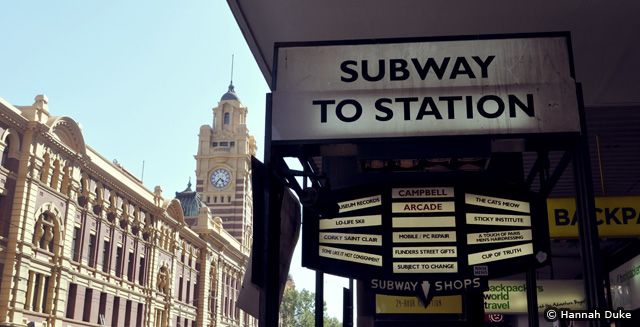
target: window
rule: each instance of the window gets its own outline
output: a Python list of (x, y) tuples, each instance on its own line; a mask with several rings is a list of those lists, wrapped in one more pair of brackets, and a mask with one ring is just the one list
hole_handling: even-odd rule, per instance
[(178, 296), (178, 300), (181, 301), (182, 301), (183, 282), (183, 278), (182, 275), (179, 279), (179, 283)]
[(81, 228), (77, 226), (74, 229), (73, 239), (71, 251), (72, 253), (72, 259), (77, 262), (79, 261), (80, 251), (80, 245), (81, 233)]
[(10, 150), (10, 146), (11, 146), (9, 141), (7, 138), (7, 144), (4, 149), (2, 155), (0, 163), (0, 165), (6, 168), (8, 168), (7, 162), (8, 158), (8, 155)]
[(217, 203), (217, 196), (214, 196), (213, 201), (213, 203)]
[(99, 307), (99, 311), (97, 323), (100, 324), (101, 324), (101, 319), (104, 319), (104, 316), (106, 311), (106, 307), (107, 293), (101, 292), (100, 294)]
[(229, 124), (230, 118), (230, 117), (229, 113), (224, 113), (224, 117), (223, 120), (225, 121), (223, 121), (225, 125)]
[(126, 302), (125, 311), (125, 322), (127, 323), (131, 321), (131, 312), (132, 302), (131, 300), (127, 300)]
[(116, 256), (115, 269), (115, 273), (117, 277), (121, 277), (121, 272), (122, 252), (122, 245), (118, 245), (116, 251)]
[(96, 236), (94, 231), (89, 237), (88, 251), (89, 251), (88, 265), (91, 267), (95, 267), (95, 262), (96, 242)]
[(207, 203), (210, 203), (210, 198), (211, 197), (207, 196)]
[(83, 316), (82, 320), (86, 322), (90, 322), (91, 309), (93, 294), (93, 290), (87, 287), (84, 300), (83, 312)]
[(133, 251), (130, 251), (128, 256), (127, 279), (131, 282), (133, 282), (134, 278), (134, 264), (135, 260), (134, 253)]
[(102, 271), (104, 272), (108, 272), (109, 270), (109, 263), (110, 245), (110, 241), (105, 239), (103, 243), (102, 260)]
[(193, 289), (194, 289), (192, 301), (192, 304), (197, 307), (198, 305), (198, 295), (199, 291), (197, 282), (195, 282), (194, 285)]
[(138, 303), (137, 310), (137, 315), (136, 313), (137, 318), (136, 321), (138, 326), (144, 326), (143, 317), (144, 304), (140, 303)]
[(116, 296), (114, 298), (112, 313), (111, 324), (113, 325), (117, 325), (119, 317), (120, 297)]
[(138, 275), (139, 280), (138, 280), (140, 285), (144, 285), (145, 277), (145, 257), (141, 257), (140, 259), (139, 268), (139, 277)]
[(218, 142), (211, 142), (211, 146), (213, 147), (217, 147), (218, 146)]
[(190, 287), (190, 280), (187, 280), (186, 287), (186, 293), (185, 302), (188, 303), (189, 303), (191, 298)]
[(72, 282), (69, 286), (68, 296), (67, 303), (66, 318), (74, 318), (75, 304), (77, 293), (77, 284), (73, 283)]
[(225, 141), (226, 142), (220, 142), (220, 146), (224, 146), (225, 147), (229, 146), (229, 143)]
[(228, 144), (232, 147), (235, 146), (235, 142), (233, 141), (232, 141)]

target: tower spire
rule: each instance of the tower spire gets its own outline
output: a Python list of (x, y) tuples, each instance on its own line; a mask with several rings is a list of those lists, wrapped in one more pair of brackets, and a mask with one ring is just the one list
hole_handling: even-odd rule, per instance
[(235, 93), (235, 89), (233, 83), (233, 79), (234, 59), (234, 55), (232, 54), (231, 70), (230, 79), (230, 83), (228, 89), (228, 90), (222, 97), (220, 101), (229, 100), (231, 100), (240, 101)]
[(232, 54), (231, 71), (230, 83), (229, 88), (229, 92), (234, 92), (233, 80), (233, 76), (234, 60), (234, 54)]

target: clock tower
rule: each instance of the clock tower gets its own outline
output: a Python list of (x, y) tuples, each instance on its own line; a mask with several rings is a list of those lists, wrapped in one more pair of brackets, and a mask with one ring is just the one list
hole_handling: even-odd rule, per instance
[(228, 90), (221, 98), (217, 106), (212, 109), (213, 115), (212, 125), (204, 125), (200, 127), (198, 151), (196, 157), (196, 175), (197, 179), (196, 190), (200, 195), (200, 199), (210, 208), (213, 215), (222, 218), (224, 228), (240, 242), (244, 251), (248, 251), (251, 245), (252, 229), (251, 156), (256, 154), (256, 143), (254, 137), (250, 135), (246, 125), (247, 108), (240, 101), (234, 90), (232, 82)]

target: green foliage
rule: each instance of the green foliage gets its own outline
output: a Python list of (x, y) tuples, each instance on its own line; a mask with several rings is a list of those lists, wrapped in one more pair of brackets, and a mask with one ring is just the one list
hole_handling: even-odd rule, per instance
[[(299, 291), (292, 287), (285, 290), (280, 309), (280, 315), (281, 327), (314, 327), (315, 321), (314, 309), (315, 307), (315, 293), (305, 290)], [(324, 311), (324, 327), (341, 327), (342, 325), (335, 317), (328, 317), (326, 310), (326, 304), (325, 302)]]
[(328, 317), (325, 313), (324, 318), (324, 327), (342, 327), (342, 323), (338, 321), (338, 319), (334, 317)]

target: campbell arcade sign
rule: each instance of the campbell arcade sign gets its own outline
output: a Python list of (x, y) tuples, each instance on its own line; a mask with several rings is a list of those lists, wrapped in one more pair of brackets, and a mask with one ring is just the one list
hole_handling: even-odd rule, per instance
[(470, 186), (466, 183), (437, 186), (421, 184), (408, 185), (376, 185), (332, 191), (337, 207), (335, 215), (325, 215), (314, 221), (309, 221), (303, 225), (303, 266), (340, 276), (364, 279), (381, 278), (396, 280), (418, 280), (434, 278), (499, 277), (520, 272), (527, 267), (548, 264), (549, 242), (545, 202), (529, 192), (509, 186), (487, 185)]

